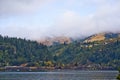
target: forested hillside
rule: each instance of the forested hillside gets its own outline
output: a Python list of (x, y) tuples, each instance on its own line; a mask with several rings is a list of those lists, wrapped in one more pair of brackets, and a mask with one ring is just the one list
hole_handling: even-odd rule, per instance
[(48, 51), (47, 46), (40, 44), (36, 43), (38, 42), (22, 39), (18, 38), (14, 38), (4, 37), (0, 36), (0, 66), (20, 66), (22, 64), (26, 64), (26, 63), (30, 66), (37, 66), (41, 65), (42, 60), (43, 61), (47, 61), (53, 59), (51, 58), (52, 56)]
[[(76, 66), (81, 67), (81, 66), (90, 67), (94, 69), (99, 68), (116, 68), (120, 66), (120, 41), (119, 34), (115, 33), (107, 33), (101, 36), (104, 37), (104, 40), (100, 40), (92, 41), (94, 39), (93, 36), (95, 37), (99, 36), (99, 34), (91, 36), (87, 38), (82, 41), (75, 41), (67, 45), (68, 44), (63, 44), (50, 47), (50, 49), (54, 56), (54, 60), (57, 62), (63, 62), (61, 63), (66, 64), (72, 66), (78, 65)], [(90, 40), (90, 39), (92, 40), (87, 42), (85, 41)]]
[(114, 40), (101, 41), (97, 42), (85, 43), (75, 42), (68, 45), (59, 45), (56, 47), (53, 48), (55, 49), (51, 48), (51, 51), (54, 51), (54, 52), (54, 57), (57, 62), (61, 62), (65, 64), (74, 65), (77, 63), (77, 66), (82, 66), (84, 65), (85, 67), (90, 66), (93, 68), (94, 66), (94, 68), (99, 67), (99, 68), (106, 67), (116, 68), (120, 66), (120, 39), (112, 39)]
[(94, 69), (117, 69), (120, 65), (120, 39), (118, 36), (114, 35), (106, 35), (104, 40), (94, 41), (90, 42), (86, 42), (87, 39), (93, 39), (89, 37), (82, 41), (83, 40), (80, 40), (74, 41), (68, 44), (64, 43), (63, 44), (59, 44), (48, 46), (46, 46), (42, 44), (37, 43), (36, 41), (32, 41), (19, 38), (13, 38), (0, 36), (0, 67), (9, 66), (15, 66), (34, 67), (41, 67), (45, 66), (47, 67), (66, 68), (74, 68), (79, 69), (83, 68)]

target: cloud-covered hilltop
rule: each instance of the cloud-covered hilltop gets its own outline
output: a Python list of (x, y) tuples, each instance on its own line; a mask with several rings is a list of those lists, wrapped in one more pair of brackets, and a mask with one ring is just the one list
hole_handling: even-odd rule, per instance
[(71, 38), (63, 36), (59, 36), (59, 37), (45, 38), (41, 40), (41, 39), (36, 41), (39, 43), (41, 43), (48, 46), (62, 44), (68, 44), (72, 42), (74, 40)]
[(74, 38), (79, 37), (88, 36), (97, 33), (109, 31), (112, 32), (119, 32), (120, 30), (120, 1), (118, 0), (0, 0), (0, 34), (15, 37), (20, 37), (30, 39), (34, 39), (34, 40), (38, 39), (42, 39), (46, 37), (61, 36), (65, 36)]

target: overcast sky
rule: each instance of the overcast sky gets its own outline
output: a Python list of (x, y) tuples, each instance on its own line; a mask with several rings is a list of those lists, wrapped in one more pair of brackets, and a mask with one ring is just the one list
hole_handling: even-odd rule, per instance
[(75, 37), (79, 37), (107, 31), (112, 32), (119, 32), (120, 30), (120, 0), (0, 0), (0, 34), (4, 36), (5, 35), (7, 35), (11, 37), (18, 37), (30, 39), (41, 39), (45, 37), (64, 36)]

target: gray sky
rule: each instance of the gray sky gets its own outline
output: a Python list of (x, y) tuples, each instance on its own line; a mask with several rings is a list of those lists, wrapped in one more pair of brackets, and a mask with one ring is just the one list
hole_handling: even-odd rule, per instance
[(41, 39), (45, 37), (61, 36), (78, 37), (85, 36), (97, 33), (109, 31), (110, 32), (119, 32), (120, 30), (120, 0), (0, 0), (0, 34), (3, 35), (7, 35), (13, 37), (18, 37), (30, 39)]

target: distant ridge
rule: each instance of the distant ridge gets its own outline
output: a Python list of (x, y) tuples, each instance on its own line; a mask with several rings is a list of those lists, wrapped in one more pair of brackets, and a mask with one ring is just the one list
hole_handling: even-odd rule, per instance
[(120, 37), (120, 33), (104, 32), (102, 33), (95, 34), (87, 37), (86, 37), (83, 39), (78, 38), (74, 39), (69, 37), (64, 36), (52, 37), (48, 37), (44, 39), (40, 40), (37, 40), (37, 42), (48, 46), (60, 44), (67, 44), (71, 43), (76, 40), (77, 41), (81, 40), (86, 43), (86, 42), (90, 42), (101, 41), (113, 38), (117, 38)]
[(65, 44), (63, 43), (68, 44), (72, 42), (72, 39), (68, 37), (62, 36), (58, 36), (60, 37), (47, 38), (46, 38), (42, 40), (38, 40), (38, 42), (48, 46), (52, 45), (61, 44)]
[(116, 38), (120, 37), (120, 33), (117, 33), (108, 32), (104, 33), (101, 33), (95, 34), (86, 38), (84, 41), (85, 42), (91, 42), (98, 41), (102, 41), (107, 39)]

